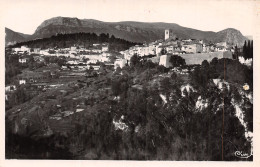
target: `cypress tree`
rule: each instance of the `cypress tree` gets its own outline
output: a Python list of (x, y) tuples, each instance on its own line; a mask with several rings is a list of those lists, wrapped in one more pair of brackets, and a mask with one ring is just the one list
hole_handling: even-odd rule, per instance
[(235, 47), (234, 55), (234, 59), (238, 59), (239, 53), (237, 45)]
[(247, 49), (247, 59), (251, 58), (251, 44), (250, 40), (248, 40)]
[(251, 43), (250, 47), (251, 45), (250, 52), (250, 58), (253, 58), (253, 41), (252, 39)]
[(245, 40), (243, 47), (243, 56), (245, 60), (246, 58), (246, 50), (247, 44)]

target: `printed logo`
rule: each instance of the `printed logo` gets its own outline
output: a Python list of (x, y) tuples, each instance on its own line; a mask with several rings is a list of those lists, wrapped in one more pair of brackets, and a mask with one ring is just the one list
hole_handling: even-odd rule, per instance
[(253, 155), (251, 154), (249, 155), (248, 153), (244, 153), (241, 151), (236, 151), (235, 154), (236, 157), (241, 158), (249, 158), (249, 157)]

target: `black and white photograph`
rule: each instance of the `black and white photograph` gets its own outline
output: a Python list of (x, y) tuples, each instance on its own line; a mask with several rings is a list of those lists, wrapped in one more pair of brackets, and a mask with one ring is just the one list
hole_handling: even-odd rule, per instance
[(4, 156), (4, 160), (118, 160), (131, 161), (246, 161), (253, 162), (255, 136), (253, 106), (258, 102), (254, 100), (253, 68), (255, 53), (254, 44), (256, 1), (182, 0), (160, 0), (156, 1), (146, 0), (44, 0), (11, 0), (4, 2), (2, 24), (4, 28), (3, 67), (5, 75), (2, 81), (5, 87), (4, 107)]

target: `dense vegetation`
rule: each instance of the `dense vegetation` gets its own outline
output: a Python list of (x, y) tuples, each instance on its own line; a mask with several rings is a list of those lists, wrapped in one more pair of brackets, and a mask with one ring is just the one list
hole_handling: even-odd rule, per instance
[(5, 55), (5, 83), (6, 85), (11, 83), (11, 78), (15, 76), (20, 73), (21, 73), (21, 69), (20, 65), (21, 66), (18, 60), (19, 60), (19, 56), (17, 55), (10, 56), (10, 54), (6, 52)]
[(247, 59), (253, 58), (253, 40), (250, 41), (250, 40), (246, 41), (245, 42), (243, 48), (243, 56), (246, 60)]
[[(20, 56), (16, 54), (11, 54), (10, 51), (6, 51), (5, 54), (5, 84), (7, 85), (12, 83), (13, 85), (16, 81), (17, 83), (17, 80), (13, 80), (14, 77), (22, 72), (22, 70), (27, 68), (30, 70), (34, 70), (41, 67), (45, 66), (45, 63), (43, 62), (38, 62), (34, 60), (33, 55), (27, 56), (29, 55), (23, 54), (25, 55)], [(24, 56), (29, 59), (27, 63), (19, 63), (19, 58)], [(59, 62), (63, 60), (61, 60), (57, 58), (56, 57), (56, 62)], [(55, 58), (50, 58), (53, 59)]]
[(139, 43), (130, 42), (122, 39), (116, 38), (112, 35), (111, 37), (109, 34), (105, 34), (103, 33), (99, 35), (97, 35), (94, 33), (77, 33), (73, 34), (58, 34), (49, 38), (38, 39), (19, 43), (12, 47), (19, 47), (25, 45), (26, 45), (31, 48), (43, 48), (41, 49), (53, 48), (57, 47), (58, 48), (68, 48), (75, 45), (80, 45), (85, 47), (88, 48), (93, 44), (98, 43), (108, 43), (109, 45), (109, 50), (112, 51), (121, 51), (126, 50), (130, 47), (135, 45)]
[[(224, 129), (224, 160), (236, 160), (233, 154), (237, 149), (250, 150), (250, 145), (244, 137), (244, 128), (235, 115), (235, 110), (231, 103), (232, 98), (237, 94), (236, 85), (231, 85), (231, 91), (222, 92), (210, 83), (213, 77), (209, 71), (222, 65), (225, 59), (218, 60), (214, 59), (211, 63), (205, 62), (192, 73), (191, 83), (198, 91), (183, 92), (186, 96), (182, 97), (180, 88), (185, 82), (177, 75), (173, 73), (170, 78), (164, 78), (156, 88), (148, 84), (153, 79), (148, 77), (142, 79), (140, 84), (144, 85), (141, 90), (131, 88), (131, 78), (127, 75), (120, 76), (112, 82), (112, 90), (116, 96), (121, 95), (121, 100), (117, 103), (113, 104), (112, 110), (117, 116), (124, 115), (126, 124), (130, 127), (127, 132), (116, 132), (120, 137), (115, 139), (118, 144), (113, 150), (121, 152), (116, 153), (114, 158), (123, 159), (158, 159), (181, 160), (221, 160), (221, 156), (222, 116), (223, 108), (219, 107), (224, 99), (224, 118), (226, 123)], [(146, 74), (152, 73), (154, 75), (160, 72), (155, 64), (152, 69), (142, 68), (147, 63), (134, 63), (135, 69), (131, 72), (142, 72)], [(196, 99), (200, 96), (204, 99), (208, 99), (208, 107), (199, 112), (195, 108)], [(252, 128), (252, 110), (247, 110), (246, 114), (250, 115), (247, 120), (248, 125)], [(236, 68), (237, 61), (230, 60), (226, 65), (230, 69)], [(160, 98), (159, 94), (164, 94), (169, 102), (166, 105)], [(214, 78), (219, 77), (222, 73), (220, 71), (215, 74)], [(115, 131), (108, 134), (114, 136)], [(248, 74), (240, 73), (236, 75), (246, 75)], [(230, 82), (237, 76), (233, 78), (229, 77)], [(241, 83), (244, 83), (242, 78)], [(239, 82), (233, 81), (239, 84)]]
[(197, 67), (194, 71), (192, 76), (194, 81), (197, 85), (201, 85), (203, 89), (207, 88), (207, 85), (210, 79), (214, 79), (217, 78), (226, 80), (228, 83), (236, 85), (236, 84), (241, 85), (245, 84), (245, 83), (249, 84), (249, 85), (252, 90), (253, 86), (253, 68), (251, 67), (247, 67), (246, 65), (242, 65), (238, 60), (225, 59), (221, 59), (219, 60), (215, 57), (209, 64), (205, 59), (202, 63), (201, 67)]
[[(60, 133), (55, 133), (47, 138), (33, 140), (19, 136), (12, 136), (11, 129), (7, 131), (6, 143), (9, 149), (19, 154), (26, 154), (25, 150), (32, 152), (46, 151), (53, 153), (69, 153), (60, 157), (51, 156), (51, 158), (76, 159), (155, 160), (222, 160), (222, 137), (224, 149), (224, 160), (243, 160), (234, 156), (235, 151), (241, 150), (250, 153), (250, 144), (245, 137), (245, 129), (236, 116), (233, 103), (244, 106), (245, 114), (245, 120), (249, 130), (253, 132), (253, 105), (242, 96), (239, 91), (244, 83), (248, 83), (252, 92), (252, 68), (240, 64), (238, 60), (222, 59), (214, 59), (210, 62), (205, 61), (186, 76), (178, 74), (160, 65), (134, 55), (130, 60), (130, 64), (112, 73), (96, 77), (91, 85), (83, 83), (72, 91), (79, 97), (79, 92), (92, 90), (91, 94), (107, 87), (111, 88), (111, 93), (107, 92), (100, 94), (98, 98), (92, 97), (84, 100), (85, 105), (90, 105), (84, 115), (73, 115), (70, 122), (64, 122), (73, 127), (72, 131)], [(58, 103), (51, 104), (45, 103), (40, 106), (48, 113), (55, 112), (55, 104), (61, 104), (67, 110), (72, 110), (78, 103), (66, 94), (65, 98), (57, 97)], [(225, 79), (229, 84), (231, 88), (218, 89), (211, 79)], [(182, 59), (174, 56), (171, 60), (175, 67), (188, 68), (193, 68), (186, 66)], [(207, 102), (207, 107), (197, 108), (196, 103), (199, 98)], [(116, 129), (113, 123), (120, 121), (127, 127), (123, 130)], [(191, 85), (193, 89), (181, 89), (183, 85)], [(42, 154), (37, 158), (46, 158)], [(44, 144), (48, 150), (41, 148)], [(223, 113), (225, 125), (223, 129)], [(38, 122), (37, 126), (44, 126)], [(162, 95), (167, 101), (162, 100)], [(85, 90), (80, 89), (85, 86)]]

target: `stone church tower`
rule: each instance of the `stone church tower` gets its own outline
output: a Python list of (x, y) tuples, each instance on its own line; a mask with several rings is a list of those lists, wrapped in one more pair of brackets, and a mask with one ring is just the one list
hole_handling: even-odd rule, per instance
[(165, 31), (165, 40), (169, 39), (170, 35), (170, 31), (171, 30), (167, 29)]
[(166, 40), (170, 38), (175, 40), (177, 37), (173, 32), (172, 30), (168, 29), (166, 29), (165, 32), (165, 40)]

